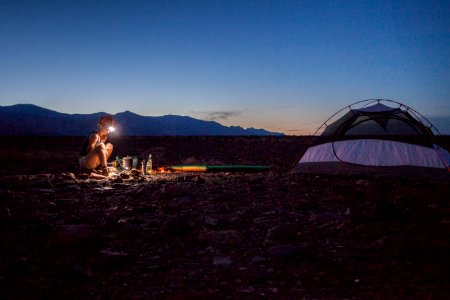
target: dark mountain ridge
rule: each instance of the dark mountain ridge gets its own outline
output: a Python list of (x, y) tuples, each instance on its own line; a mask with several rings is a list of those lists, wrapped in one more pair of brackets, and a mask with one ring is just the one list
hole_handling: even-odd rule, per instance
[[(18, 104), (10, 106), (0, 106), (0, 135), (8, 135), (12, 136), (19, 135), (66, 136), (83, 136), (96, 128), (99, 117), (108, 113), (102, 112), (90, 114), (69, 114), (53, 111), (45, 108), (30, 104)], [(210, 136), (214, 135), (233, 136), (247, 136), (251, 135), (264, 136), (282, 136), (282, 133), (272, 132), (262, 129), (249, 128), (247, 129), (237, 126), (225, 126), (213, 121), (205, 121), (186, 116), (171, 115), (159, 116), (155, 117), (151, 116), (142, 116), (129, 111), (125, 111), (112, 115), (117, 122), (117, 132), (122, 135), (129, 136), (194, 136), (201, 135)]]

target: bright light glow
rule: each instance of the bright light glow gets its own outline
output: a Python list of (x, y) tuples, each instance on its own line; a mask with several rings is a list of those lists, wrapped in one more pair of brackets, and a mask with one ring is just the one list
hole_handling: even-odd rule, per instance
[(111, 128), (110, 126), (108, 130), (111, 132), (114, 132), (115, 130), (115, 128), (111, 126)]

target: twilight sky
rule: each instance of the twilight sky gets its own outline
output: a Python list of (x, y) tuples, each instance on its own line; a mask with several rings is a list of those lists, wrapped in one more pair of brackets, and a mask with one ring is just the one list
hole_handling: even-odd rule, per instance
[(113, 113), (129, 110), (142, 115), (155, 116), (170, 114), (188, 115), (197, 118), (217, 121), (222, 124), (261, 128), (293, 134), (310, 133), (337, 110), (355, 101), (373, 98), (387, 98), (405, 103), (428, 117), (450, 118), (450, 0), (362, 0), (358, 1), (298, 0), (265, 1), (261, 0), (189, 0), (179, 1), (53, 0), (0, 0), (0, 105), (31, 103), (64, 113), (92, 113), (101, 111)]

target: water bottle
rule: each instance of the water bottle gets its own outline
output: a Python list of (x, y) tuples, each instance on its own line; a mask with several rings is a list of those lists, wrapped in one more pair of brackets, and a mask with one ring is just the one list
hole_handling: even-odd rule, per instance
[(152, 172), (152, 156), (153, 155), (149, 154), (148, 161), (147, 159), (145, 170), (145, 174), (151, 174)]

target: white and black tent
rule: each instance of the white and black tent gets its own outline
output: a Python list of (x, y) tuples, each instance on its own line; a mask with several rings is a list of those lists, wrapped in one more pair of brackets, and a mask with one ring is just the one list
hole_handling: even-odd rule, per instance
[(373, 99), (357, 102), (339, 111), (326, 121), (315, 134), (320, 134), (316, 144), (307, 150), (294, 169), (294, 173), (308, 172), (310, 170), (320, 168), (346, 169), (350, 166), (375, 167), (395, 167), (406, 166), (443, 169), (449, 170), (450, 160), (450, 153), (435, 143), (435, 134), (439, 134), (438, 130), (425, 118), (412, 108), (395, 101), (383, 99)]

